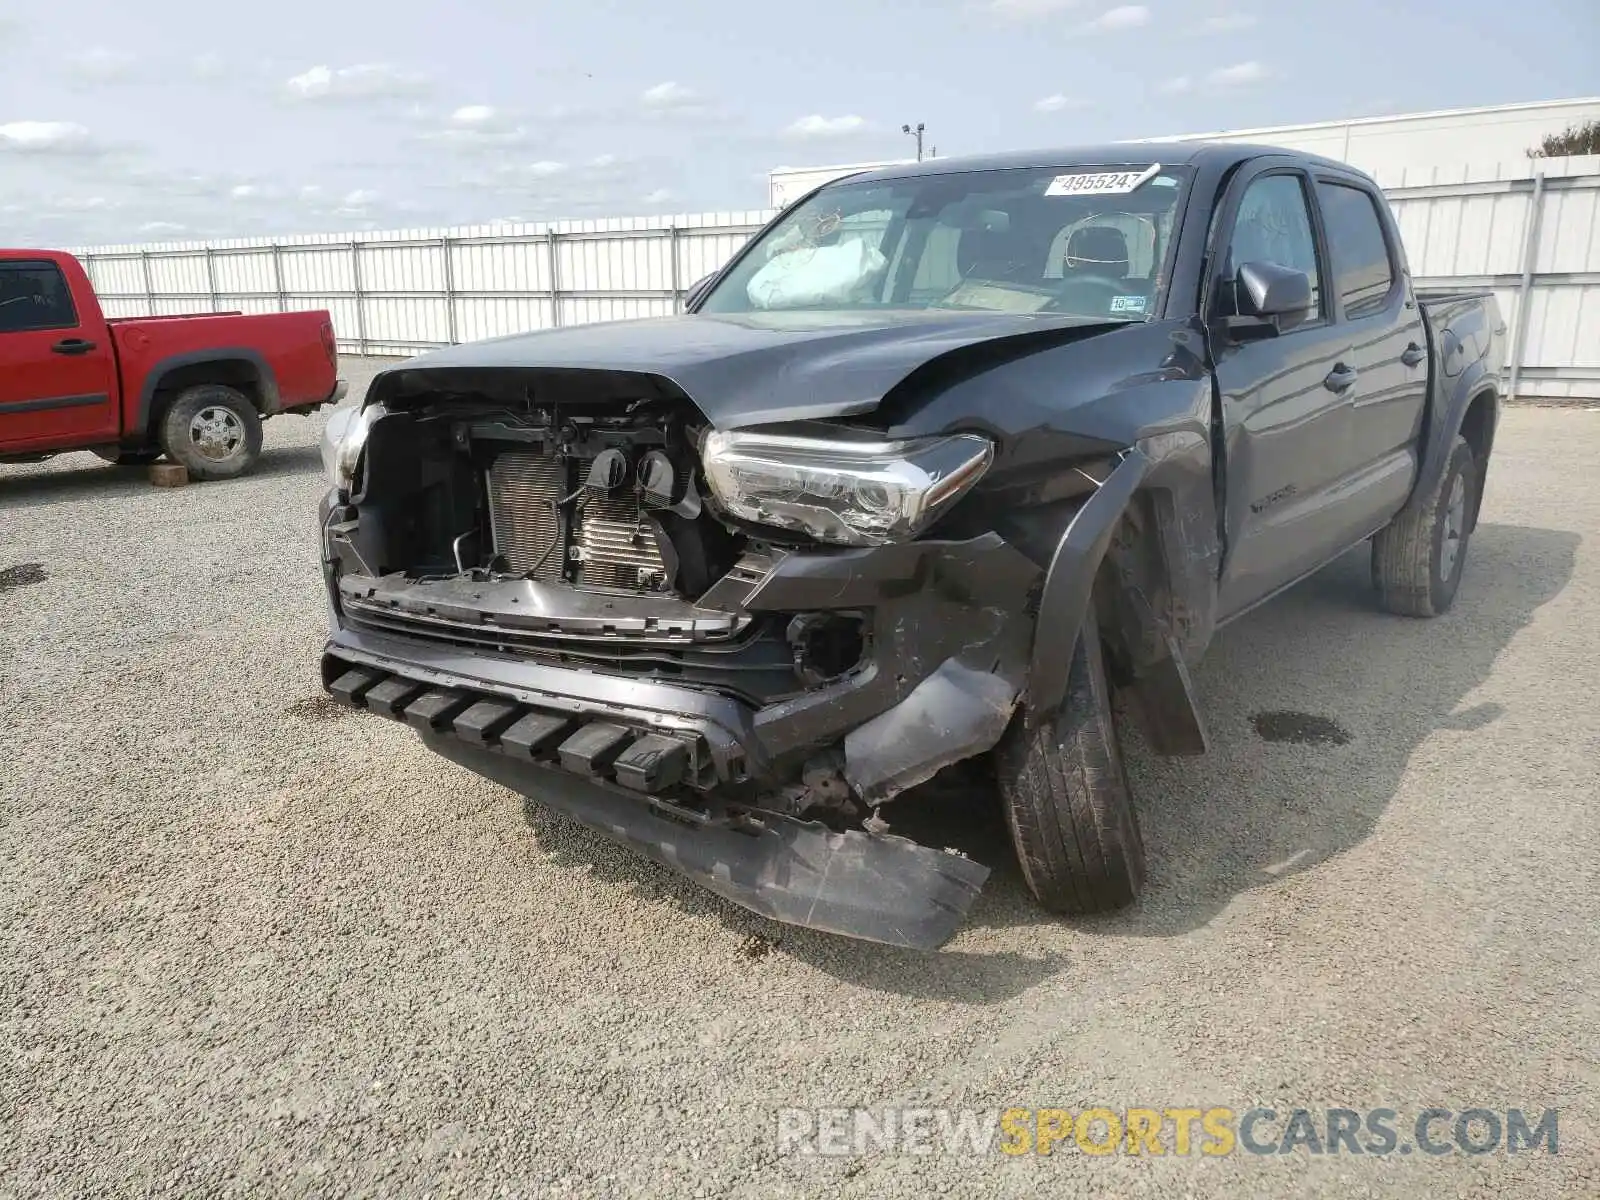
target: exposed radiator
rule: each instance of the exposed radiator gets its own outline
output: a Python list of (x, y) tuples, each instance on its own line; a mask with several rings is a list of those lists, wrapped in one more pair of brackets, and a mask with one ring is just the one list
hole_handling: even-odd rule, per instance
[(496, 457), (488, 472), (488, 491), (494, 549), (505, 557), (514, 574), (531, 574), (539, 580), (558, 580), (563, 577), (564, 549), (560, 544), (561, 524), (556, 505), (568, 493), (566, 460), (525, 452), (507, 452)]
[(514, 572), (542, 580), (569, 578), (580, 586), (649, 592), (663, 588), (666, 572), (652, 523), (642, 515), (632, 491), (608, 495), (583, 494), (566, 507), (573, 526), (564, 546), (556, 505), (574, 489), (566, 462), (537, 452), (509, 451), (496, 457), (487, 475), (494, 546)]

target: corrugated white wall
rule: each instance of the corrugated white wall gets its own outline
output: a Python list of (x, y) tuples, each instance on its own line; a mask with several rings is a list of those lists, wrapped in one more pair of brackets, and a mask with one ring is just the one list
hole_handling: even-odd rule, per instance
[[(96, 248), (79, 251), (110, 315), (209, 311), (269, 312), (301, 308), (328, 308), (343, 348), (355, 353), (408, 355), (427, 348), (528, 330), (673, 313), (691, 284), (722, 265), (773, 213), (746, 211), (644, 219), (625, 219)], [(1419, 287), (1493, 289), (1510, 326), (1518, 390), (1525, 396), (1600, 398), (1600, 156), (1374, 171), (1395, 208)]]

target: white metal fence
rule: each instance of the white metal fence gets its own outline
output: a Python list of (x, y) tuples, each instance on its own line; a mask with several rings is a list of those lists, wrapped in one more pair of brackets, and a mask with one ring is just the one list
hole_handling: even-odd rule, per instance
[[(333, 316), (342, 349), (359, 354), (409, 355), (428, 348), (518, 331), (674, 313), (690, 285), (725, 262), (772, 213), (748, 211), (643, 219), (621, 219), (92, 248), (80, 253), (110, 315), (118, 316), (214, 311), (270, 312), (325, 307)], [(1600, 155), (1379, 174), (1400, 223), (1419, 287), (1493, 289), (1509, 324), (1516, 389), (1524, 396), (1600, 398)]]

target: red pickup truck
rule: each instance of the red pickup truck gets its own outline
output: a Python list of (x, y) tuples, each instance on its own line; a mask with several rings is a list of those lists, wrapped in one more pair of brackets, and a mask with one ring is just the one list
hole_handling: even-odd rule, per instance
[(70, 253), (0, 249), (0, 461), (39, 461), (61, 452), (86, 449), (119, 464), (151, 463), (164, 454), (204, 481), (245, 474), (260, 457), (263, 419), (285, 412), (307, 413), (344, 395), (344, 384), (337, 376), (337, 347), (329, 313), (315, 311), (252, 315), (229, 313), (141, 318), (105, 318), (84, 268)]

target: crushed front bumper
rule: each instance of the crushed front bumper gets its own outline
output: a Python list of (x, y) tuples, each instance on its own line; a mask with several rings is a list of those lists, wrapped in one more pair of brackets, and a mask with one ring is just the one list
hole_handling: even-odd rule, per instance
[(578, 669), (527, 654), (372, 628), (342, 615), (337, 552), (327, 562), (335, 628), (323, 658), (323, 686), (337, 700), (411, 725), (440, 754), (566, 814), (764, 916), (839, 934), (907, 947), (934, 948), (950, 936), (975, 900), (989, 869), (958, 854), (867, 831), (837, 832), (759, 804), (761, 792), (793, 779), (819, 751), (834, 754), (852, 793), (868, 807), (883, 803), (951, 764), (991, 748), (1008, 725), (1025, 677), (1041, 571), (995, 533), (968, 540), (912, 543), (862, 551), (788, 555), (729, 593), (714, 589), (699, 603), (734, 613), (865, 613), (870, 631), (862, 664), (847, 676), (761, 706), (716, 691), (623, 673)]

